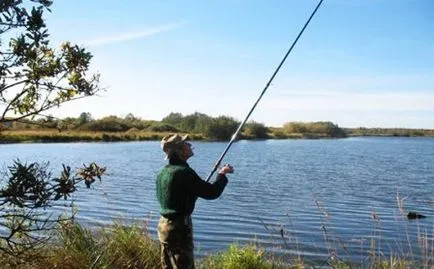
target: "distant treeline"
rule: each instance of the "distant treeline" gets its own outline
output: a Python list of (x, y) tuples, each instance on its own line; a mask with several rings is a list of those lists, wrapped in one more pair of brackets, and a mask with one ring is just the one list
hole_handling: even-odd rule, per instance
[[(229, 140), (241, 122), (229, 116), (212, 117), (198, 112), (187, 115), (179, 113), (171, 113), (159, 121), (142, 119), (129, 114), (124, 117), (110, 116), (95, 120), (90, 113), (83, 112), (77, 118), (69, 117), (62, 119), (47, 117), (31, 120), (27, 119), (0, 125), (0, 141), (11, 141), (16, 142), (33, 140), (40, 141), (104, 141), (115, 141), (159, 139), (165, 134), (174, 132), (187, 133), (197, 139), (220, 140)], [(342, 128), (331, 122), (287, 122), (281, 127), (268, 127), (261, 123), (251, 121), (246, 123), (239, 137), (241, 139), (263, 139), (274, 138), (278, 139), (295, 138), (341, 138), (351, 136), (434, 136), (434, 130), (404, 129), (364, 128)]]
[(423, 136), (434, 137), (434, 130), (424, 129), (417, 129), (395, 128), (367, 128), (361, 127), (359, 128), (345, 128), (344, 130), (348, 136), (384, 136), (407, 137), (418, 137)]

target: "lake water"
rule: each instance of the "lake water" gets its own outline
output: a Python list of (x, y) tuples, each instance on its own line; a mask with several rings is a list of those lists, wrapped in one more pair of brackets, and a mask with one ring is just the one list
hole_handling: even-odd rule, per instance
[[(193, 216), (196, 252), (199, 256), (225, 249), (232, 243), (246, 244), (253, 241), (272, 251), (281, 254), (295, 255), (300, 253), (313, 259), (326, 259), (332, 250), (341, 258), (356, 260), (365, 259), (368, 255), (372, 238), (384, 254), (398, 254), (419, 255), (418, 236), (425, 235), (431, 248), (434, 222), (434, 138), (350, 138), (332, 140), (288, 140), (240, 141), (234, 144), (223, 162), (232, 164), (235, 168), (235, 174), (229, 176), (229, 183), (221, 198), (212, 201), (198, 200)], [(158, 220), (158, 206), (155, 196), (155, 176), (166, 162), (157, 142), (129, 142), (122, 143), (11, 144), (0, 146), (0, 163), (4, 169), (16, 158), (28, 162), (49, 160), (54, 173), (60, 172), (62, 162), (79, 168), (82, 163), (96, 162), (108, 167), (108, 175), (90, 189), (82, 188), (75, 196), (79, 210), (78, 215), (80, 221), (92, 227), (109, 225), (115, 219), (147, 221), (151, 235), (156, 237), (156, 224)], [(193, 142), (195, 155), (188, 161), (200, 176), (206, 177), (218, 157), (225, 148), (226, 143)], [(405, 220), (397, 205), (397, 196), (403, 200), (404, 208), (424, 214), (428, 218), (412, 221)]]

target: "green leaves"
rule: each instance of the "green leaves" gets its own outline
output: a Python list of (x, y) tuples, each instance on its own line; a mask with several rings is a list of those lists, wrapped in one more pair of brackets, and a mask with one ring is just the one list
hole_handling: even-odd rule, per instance
[(20, 208), (34, 208), (44, 206), (47, 204), (51, 194), (49, 186), (49, 181), (50, 173), (46, 172), (47, 163), (40, 164), (36, 163), (32, 163), (28, 165), (22, 163), (17, 159), (9, 169), (10, 175), (7, 185), (0, 191), (0, 204), (4, 204), (6, 203), (17, 206)]
[(42, 231), (48, 231), (56, 228), (56, 224), (73, 217), (73, 215), (69, 217), (62, 215), (55, 217), (45, 212), (44, 210), (54, 205), (56, 201), (62, 198), (66, 200), (78, 189), (78, 185), (83, 181), (88, 188), (94, 182), (97, 177), (100, 181), (106, 170), (105, 167), (101, 167), (94, 163), (79, 169), (74, 173), (69, 166), (64, 165), (59, 177), (52, 178), (51, 173), (47, 172), (48, 167), (48, 163), (37, 163), (23, 164), (17, 159), (3, 175), (4, 185), (0, 192), (0, 226), (3, 227), (3, 234), (0, 238), (0, 251), (9, 253), (15, 256), (26, 252), (26, 250), (35, 248), (38, 244), (46, 240), (47, 235), (43, 235)]
[(263, 139), (264, 138), (268, 138), (268, 129), (264, 124), (253, 121), (250, 122), (245, 124), (244, 128), (243, 135), (246, 135), (248, 137)]
[(34, 33), (33, 39), (35, 40), (35, 45), (39, 44), (40, 38), (45, 36), (43, 35), (38, 35), (39, 30), (45, 27), (46, 26), (42, 17), (43, 13), (43, 6), (38, 6), (40, 7), (33, 7), (30, 16), (28, 16), (27, 21), (27, 30)]
[(83, 181), (88, 188), (94, 183), (96, 178), (100, 181), (107, 169), (92, 162), (90, 165), (83, 165), (84, 167), (77, 170), (74, 175), (69, 166), (64, 165), (59, 177), (51, 179), (51, 173), (47, 172), (48, 163), (38, 163), (22, 164), (19, 160), (15, 160), (13, 165), (8, 168), (9, 172), (9, 178), (6, 186), (0, 190), (0, 204), (8, 204), (20, 207), (33, 208), (45, 207), (49, 204), (51, 200), (58, 200), (63, 197), (66, 200), (70, 195), (77, 190), (77, 184)]
[[(91, 53), (80, 47), (65, 41), (58, 50), (50, 46), (48, 29), (45, 23), (44, 14), (53, 1), (41, 0), (30, 1), (33, 5), (30, 9), (25, 1), (3, 0), (0, 5), (0, 34), (11, 31), (10, 35), (1, 35), (11, 37), (8, 42), (0, 42), (0, 98), (6, 105), (4, 111), (0, 111), (0, 122), (6, 121), (6, 116), (9, 116), (7, 121), (15, 120), (38, 114), (53, 107), (74, 99), (93, 95), (100, 90), (99, 83), (99, 74), (89, 74), (89, 68), (92, 57)], [(3, 47), (2, 44), (9, 44)]]
[(101, 176), (105, 173), (106, 169), (105, 167), (101, 167), (97, 165), (97, 164), (93, 162), (88, 166), (84, 165), (84, 168), (79, 169), (77, 173), (78, 176), (82, 179), (83, 179), (87, 187), (90, 188), (91, 184), (95, 183), (95, 178), (99, 179), (100, 182), (101, 180)]
[[(53, 1), (45, 0), (0, 0), (0, 102), (2, 111), (0, 111), (0, 124), (8, 122), (14, 122), (27, 117), (32, 117), (61, 104), (74, 99), (93, 95), (100, 90), (98, 74), (89, 74), (89, 68), (92, 55), (83, 48), (66, 42), (58, 49), (50, 46), (49, 34), (43, 13), (48, 11)], [(17, 159), (5, 175), (5, 185), (0, 191), (0, 225), (9, 233), (6, 237), (0, 235), (0, 240), (4, 240), (8, 244), (0, 244), (0, 251), (11, 251), (14, 255), (28, 248), (33, 248), (37, 242), (41, 242), (39, 236), (41, 231), (52, 229), (58, 221), (40, 210), (52, 206), (56, 200), (62, 199), (67, 200), (77, 189), (78, 184), (84, 182), (88, 188), (96, 179), (100, 179), (105, 171), (105, 167), (100, 167), (94, 163), (81, 169), (74, 173), (69, 166), (64, 165), (59, 177), (52, 178), (50, 173), (46, 173), (48, 164), (41, 164), (35, 163), (23, 164)]]
[(287, 134), (301, 134), (304, 136), (317, 137), (315, 136), (322, 137), (345, 137), (346, 135), (345, 131), (338, 126), (330, 122), (288, 122), (284, 124), (283, 129)]
[(57, 200), (63, 197), (65, 201), (69, 196), (72, 193), (76, 190), (75, 183), (76, 183), (74, 178), (71, 178), (71, 169), (70, 167), (63, 164), (63, 171), (61, 172), (61, 176), (58, 178), (53, 179), (53, 181), (58, 183), (54, 186), (55, 195), (54, 200)]
[(177, 129), (183, 132), (190, 133), (201, 133), (212, 139), (221, 140), (228, 140), (236, 130), (239, 124), (239, 122), (234, 119), (230, 117), (225, 116), (221, 116), (214, 118), (202, 113), (195, 112), (195, 113), (188, 115), (184, 116), (180, 113), (171, 113), (166, 117), (162, 121), (162, 123), (173, 125)]

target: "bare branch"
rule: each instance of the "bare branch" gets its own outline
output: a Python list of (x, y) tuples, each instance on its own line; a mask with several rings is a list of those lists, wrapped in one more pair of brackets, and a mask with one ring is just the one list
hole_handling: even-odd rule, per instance
[(17, 86), (24, 83), (28, 83), (31, 81), (27, 79), (25, 80), (19, 81), (15, 83), (8, 85), (2, 88), (0, 88), (0, 93), (2, 93), (9, 89), (10, 88)]
[(13, 103), (15, 102), (22, 96), (26, 93), (27, 93), (28, 89), (23, 89), (23, 91), (21, 93), (17, 94), (17, 95), (13, 100), (9, 102), (3, 113), (1, 119), (0, 117), (0, 122), (8, 122), (7, 118), (6, 120), (5, 118), (6, 114), (9, 110)]

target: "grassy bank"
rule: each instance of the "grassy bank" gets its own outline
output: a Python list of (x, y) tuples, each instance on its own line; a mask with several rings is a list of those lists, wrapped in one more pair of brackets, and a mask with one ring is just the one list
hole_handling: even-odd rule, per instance
[[(152, 239), (143, 225), (127, 226), (116, 224), (110, 227), (98, 230), (93, 232), (76, 223), (62, 224), (50, 242), (41, 248), (30, 251), (18, 258), (4, 254), (0, 255), (1, 268), (7, 269), (11, 268), (36, 269), (62, 268), (69, 269), (100, 268), (161, 268), (159, 243)], [(238, 247), (234, 245), (225, 252), (196, 261), (196, 268), (210, 269), (221, 268), (257, 269), (264, 268), (295, 268), (266, 257), (263, 251), (252, 246)]]
[(434, 130), (426, 129), (417, 129), (395, 128), (344, 128), (345, 133), (350, 137), (367, 136), (372, 136), (393, 137), (434, 137)]
[[(63, 223), (53, 236), (52, 240), (40, 248), (29, 251), (18, 258), (4, 254), (0, 255), (1, 268), (43, 269), (58, 268), (72, 269), (93, 268), (161, 268), (159, 244), (148, 233), (145, 225), (139, 224), (127, 226), (117, 223), (109, 227), (91, 231), (76, 223)], [(273, 269), (334, 268), (339, 269), (362, 268), (380, 269), (393, 268), (399, 269), (410, 268), (430, 268), (432, 264), (428, 261), (411, 261), (395, 257), (383, 257), (380, 249), (376, 249), (377, 244), (372, 241), (369, 261), (365, 261), (363, 265), (338, 260), (332, 256), (327, 260), (315, 263), (305, 260), (300, 256), (292, 256), (278, 257), (268, 254), (259, 246), (253, 244), (245, 246), (232, 245), (225, 251), (196, 260), (196, 268), (201, 269)], [(432, 261), (432, 256), (428, 258)]]
[[(74, 142), (107, 142), (130, 141), (144, 141), (159, 140), (170, 132), (158, 132), (146, 130), (133, 129), (123, 132), (82, 131), (77, 130), (59, 131), (56, 129), (42, 129), (20, 130), (5, 130), (0, 133), (0, 143), (39, 143)], [(358, 128), (356, 129), (345, 129), (346, 137), (380, 136), (383, 137), (434, 137), (434, 130), (387, 129), (372, 129)], [(315, 139), (332, 138), (329, 134), (325, 133), (304, 132), (306, 133), (288, 132), (281, 128), (270, 127), (268, 132), (265, 138), (272, 139)], [(213, 139), (203, 134), (198, 133), (194, 133), (189, 135), (192, 140), (199, 140), (212, 141)], [(243, 132), (239, 137), (241, 139), (257, 139), (257, 137), (251, 135), (247, 132)]]
[[(132, 141), (144, 141), (161, 140), (166, 135), (170, 132), (156, 132), (140, 130), (132, 130), (124, 132), (101, 132), (79, 131), (64, 131), (60, 132), (55, 129), (42, 129), (40, 130), (18, 130), (4, 131), (0, 133), (0, 143), (53, 143), (76, 142), (109, 142)], [(323, 138), (327, 138), (327, 135), (315, 134), (282, 133), (275, 129), (272, 129), (276, 131), (269, 133), (268, 138), (277, 139), (295, 139), (308, 138), (312, 139)], [(212, 141), (212, 139), (201, 134), (188, 134), (192, 140), (199, 140)], [(257, 139), (251, 136), (247, 134), (240, 135), (240, 139)]]
[[(116, 132), (101, 132), (79, 131), (66, 131), (58, 132), (57, 130), (50, 129), (46, 130), (21, 130), (5, 131), (0, 134), (0, 143), (35, 143), (39, 142), (43, 143), (52, 142), (54, 143), (59, 142), (107, 142), (130, 141), (141, 141), (160, 140), (169, 133), (163, 132), (138, 131)], [(194, 134), (190, 136), (193, 140), (204, 140), (203, 136)]]
[[(229, 141), (241, 122), (229, 116), (212, 117), (199, 112), (187, 115), (179, 113), (171, 113), (159, 121), (142, 119), (129, 114), (124, 117), (119, 117), (113, 115), (94, 120), (89, 113), (82, 112), (78, 118), (69, 117), (62, 119), (57, 119), (49, 116), (32, 119), (22, 119), (14, 121), (13, 119), (0, 120), (0, 143), (37, 142), (116, 141), (128, 141), (159, 140), (164, 134), (177, 132), (191, 134), (195, 140), (210, 140)], [(340, 138), (358, 136), (398, 136), (402, 137), (425, 136), (434, 137), (434, 130), (424, 129), (396, 128), (343, 128), (329, 121), (303, 122), (287, 122), (280, 126), (273, 127), (253, 121), (245, 122), (238, 139), (301, 139)]]

